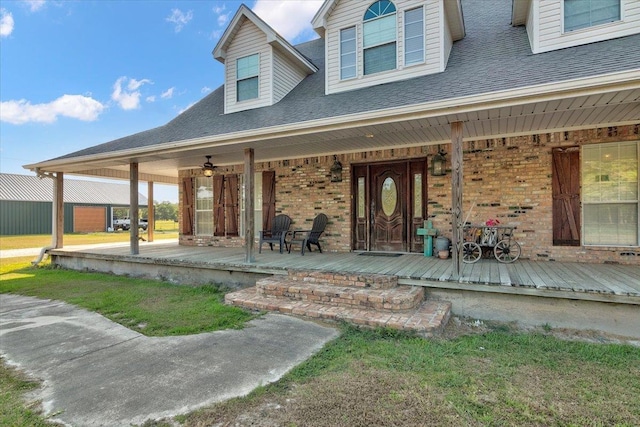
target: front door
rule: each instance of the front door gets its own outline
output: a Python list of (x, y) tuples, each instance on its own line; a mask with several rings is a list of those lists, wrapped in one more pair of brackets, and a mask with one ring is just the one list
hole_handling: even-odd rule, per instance
[(422, 238), (417, 236), (417, 228), (422, 227), (426, 216), (424, 199), (426, 195), (425, 180), (426, 159), (419, 160), (353, 165), (353, 249), (358, 250), (398, 252), (419, 252), (423, 251)]
[(406, 185), (406, 167), (404, 163), (397, 164), (377, 165), (371, 167), (372, 187), (371, 207), (373, 222), (372, 226), (373, 230), (371, 245), (372, 251), (406, 251), (405, 229), (406, 211), (405, 189)]

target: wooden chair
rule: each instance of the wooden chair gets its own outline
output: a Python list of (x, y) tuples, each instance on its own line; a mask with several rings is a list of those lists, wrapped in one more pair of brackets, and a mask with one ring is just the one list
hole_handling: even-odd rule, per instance
[(311, 246), (312, 244), (318, 247), (319, 252), (322, 253), (322, 251), (319, 239), (326, 227), (328, 220), (327, 216), (321, 213), (314, 218), (312, 228), (311, 230), (300, 230), (294, 231), (291, 241), (288, 244), (288, 253), (291, 253), (291, 248), (293, 243), (301, 243), (301, 255), (304, 255), (305, 251), (305, 246), (311, 253)]
[(280, 247), (280, 253), (283, 253), (283, 246), (287, 248), (285, 240), (291, 223), (291, 218), (283, 213), (279, 215), (275, 216), (272, 222), (271, 230), (259, 231), (259, 253), (261, 253), (263, 243), (269, 243), (271, 250), (273, 250), (273, 243), (279, 243)]

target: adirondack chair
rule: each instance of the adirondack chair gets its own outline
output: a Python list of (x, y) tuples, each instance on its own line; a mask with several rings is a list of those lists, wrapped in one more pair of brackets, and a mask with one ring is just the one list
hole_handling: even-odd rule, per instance
[(272, 222), (271, 230), (259, 231), (259, 253), (261, 253), (263, 243), (268, 243), (273, 251), (273, 244), (277, 242), (280, 246), (280, 253), (283, 253), (283, 245), (286, 249), (286, 244), (285, 239), (291, 223), (291, 218), (287, 215), (282, 214), (275, 216)]
[(311, 230), (302, 230), (294, 231), (291, 241), (288, 244), (288, 251), (290, 254), (293, 243), (301, 243), (301, 255), (304, 255), (306, 247), (311, 253), (311, 246), (312, 244), (318, 247), (319, 252), (322, 253), (322, 251), (319, 239), (326, 227), (328, 220), (327, 215), (320, 213), (314, 219)]

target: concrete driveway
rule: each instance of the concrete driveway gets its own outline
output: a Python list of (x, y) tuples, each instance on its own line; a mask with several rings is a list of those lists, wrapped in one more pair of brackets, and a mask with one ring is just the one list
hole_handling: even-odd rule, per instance
[(244, 330), (231, 330), (180, 337), (150, 338), (134, 332), (99, 315), (61, 302), (4, 294), (0, 298), (0, 354), (9, 363), (44, 381), (43, 387), (32, 398), (42, 400), (46, 414), (54, 414), (52, 419), (73, 426), (119, 426), (142, 423), (146, 420), (182, 414), (212, 403), (247, 394), (257, 386), (276, 381), (285, 373), (320, 349), (324, 344), (338, 335), (336, 329), (287, 316), (270, 314), (250, 322)]

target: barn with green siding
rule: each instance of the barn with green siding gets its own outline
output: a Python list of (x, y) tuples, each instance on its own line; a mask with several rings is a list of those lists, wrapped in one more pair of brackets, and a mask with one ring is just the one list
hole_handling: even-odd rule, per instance
[[(53, 180), (48, 178), (39, 178), (35, 176), (12, 174), (0, 174), (0, 235), (51, 234), (52, 227)], [(64, 179), (64, 233), (96, 232), (107, 231), (112, 225), (114, 208), (129, 208), (129, 185), (95, 181)], [(147, 198), (139, 194), (140, 207), (147, 207)]]

